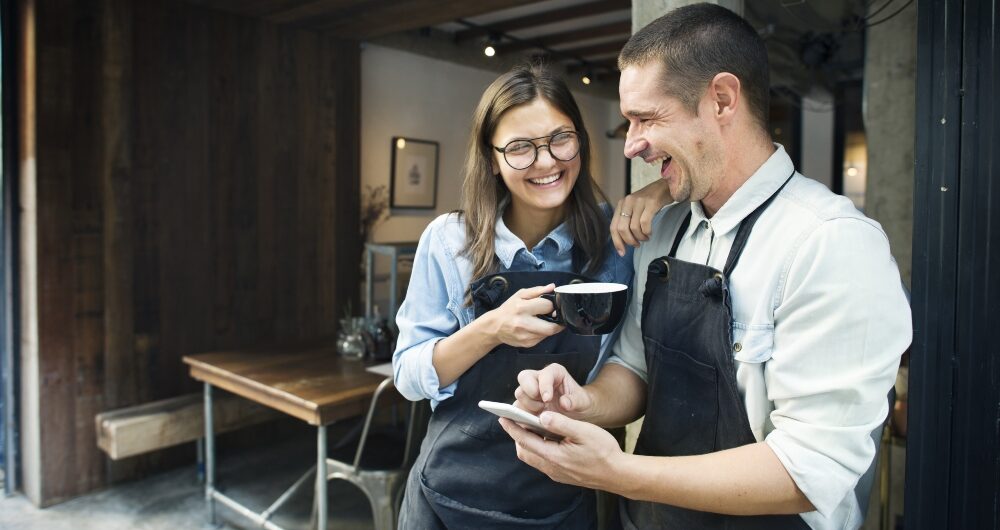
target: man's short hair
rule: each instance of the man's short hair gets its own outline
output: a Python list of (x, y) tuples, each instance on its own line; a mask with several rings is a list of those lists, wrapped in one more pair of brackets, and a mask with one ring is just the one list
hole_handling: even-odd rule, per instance
[(721, 71), (736, 75), (741, 84), (741, 92), (753, 116), (764, 130), (768, 131), (769, 99), (769, 67), (766, 48), (761, 38), (748, 22), (728, 9), (715, 4), (699, 3), (674, 9), (645, 26), (631, 37), (621, 51), (618, 60), (619, 69), (623, 70), (630, 66), (641, 66), (658, 59), (664, 67), (664, 78), (660, 81), (667, 94), (680, 100), (689, 111), (696, 114), (699, 101), (712, 78)]

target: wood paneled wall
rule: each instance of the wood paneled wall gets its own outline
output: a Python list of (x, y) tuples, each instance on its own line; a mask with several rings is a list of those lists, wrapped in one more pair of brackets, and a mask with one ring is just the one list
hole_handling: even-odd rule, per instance
[[(22, 347), (23, 385), (25, 400), (34, 400), (35, 413), (25, 415), (25, 444), (38, 443), (38, 451), (25, 451), (25, 489), (36, 504), (48, 505), (104, 485), (108, 480), (105, 456), (96, 447), (93, 416), (101, 411), (197, 390), (180, 362), (182, 355), (212, 349), (313, 337), (332, 333), (343, 304), (357, 293), (360, 252), (358, 222), (360, 58), (357, 43), (165, 0), (22, 0), (22, 10), (34, 11), (34, 50), (23, 50), (36, 65), (31, 84), (37, 114), (22, 112), (21, 131), (38, 139), (33, 149), (21, 148), (21, 188), (35, 191), (19, 222), (38, 237), (21, 267), (35, 267), (34, 286), (23, 285), (27, 297), (37, 296), (37, 305), (22, 304)], [(35, 173), (23, 170), (34, 159)]]

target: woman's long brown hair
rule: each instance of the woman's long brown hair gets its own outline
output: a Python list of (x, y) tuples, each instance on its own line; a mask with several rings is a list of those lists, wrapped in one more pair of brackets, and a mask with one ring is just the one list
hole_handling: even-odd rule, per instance
[(492, 138), (500, 119), (509, 109), (541, 98), (571, 119), (580, 141), (580, 173), (566, 203), (566, 222), (574, 240), (574, 250), (586, 259), (583, 274), (594, 274), (603, 262), (609, 234), (608, 222), (597, 201), (598, 196), (606, 203), (605, 195), (593, 181), (590, 166), (591, 155), (589, 138), (577, 103), (563, 80), (554, 72), (543, 65), (532, 64), (515, 67), (495, 80), (485, 91), (475, 111), (463, 178), (462, 213), (464, 217), (467, 242), (465, 252), (473, 263), (473, 280), (496, 272), (499, 266), (494, 247), (496, 220), (510, 201), (510, 193), (502, 179), (494, 172)]

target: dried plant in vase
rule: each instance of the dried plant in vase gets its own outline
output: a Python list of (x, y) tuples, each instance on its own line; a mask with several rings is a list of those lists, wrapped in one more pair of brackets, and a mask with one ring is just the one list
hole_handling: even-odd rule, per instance
[(365, 184), (361, 202), (359, 229), (362, 243), (368, 242), (375, 228), (379, 224), (385, 219), (388, 206), (388, 197), (386, 184), (373, 187)]

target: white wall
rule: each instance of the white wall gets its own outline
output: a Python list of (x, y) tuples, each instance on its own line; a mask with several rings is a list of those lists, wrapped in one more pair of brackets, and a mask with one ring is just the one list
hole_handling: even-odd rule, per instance
[(802, 147), (800, 172), (807, 177), (823, 183), (832, 189), (833, 179), (834, 110), (831, 96), (824, 94), (811, 94), (811, 97), (802, 97)]
[[(473, 111), (481, 94), (498, 74), (384, 47), (365, 45), (361, 58), (361, 186), (389, 185), (391, 137), (402, 136), (437, 141), (439, 145), (437, 207), (435, 211), (423, 210), (394, 211), (375, 231), (373, 240), (383, 242), (417, 240), (425, 227), (435, 216), (459, 208), (462, 169)], [(614, 203), (624, 194), (623, 140), (606, 139), (605, 133), (620, 122), (618, 102), (574, 92), (594, 144), (593, 169), (597, 180)]]

